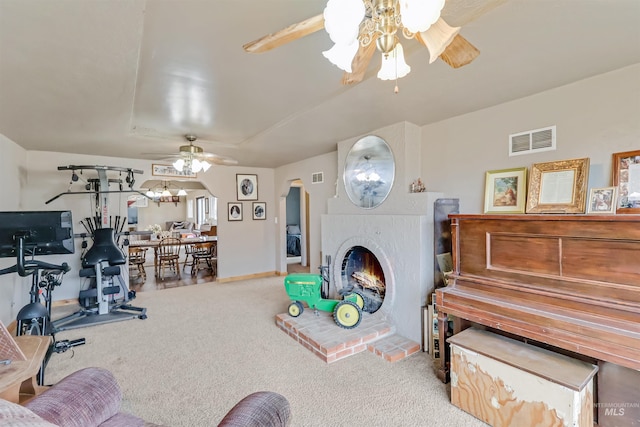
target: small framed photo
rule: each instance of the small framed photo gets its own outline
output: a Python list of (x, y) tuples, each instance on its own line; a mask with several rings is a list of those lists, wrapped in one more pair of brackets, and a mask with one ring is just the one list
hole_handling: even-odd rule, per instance
[(527, 167), (516, 168), (500, 170), (495, 170), (486, 172), (485, 187), (485, 198), (484, 213), (524, 213), (525, 209), (527, 182)]
[(613, 178), (613, 186), (617, 187), (616, 213), (621, 214), (640, 214), (640, 149), (634, 151), (622, 152), (613, 154), (612, 174)]
[(237, 188), (237, 201), (243, 201), (258, 200), (258, 184), (257, 175), (253, 174), (236, 174)]
[(228, 221), (242, 221), (242, 203), (235, 203), (232, 202), (228, 203)]
[(265, 220), (266, 218), (266, 203), (264, 202), (254, 202), (253, 205), (253, 220)]
[(585, 213), (587, 193), (590, 158), (581, 158), (569, 160), (532, 164), (531, 170), (526, 211), (528, 213)]
[(589, 201), (587, 211), (590, 214), (616, 214), (617, 187), (605, 187), (603, 188), (592, 188), (590, 192)]

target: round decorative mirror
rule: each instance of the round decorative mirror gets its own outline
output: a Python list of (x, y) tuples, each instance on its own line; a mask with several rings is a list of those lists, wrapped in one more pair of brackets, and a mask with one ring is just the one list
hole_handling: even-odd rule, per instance
[(356, 206), (367, 209), (376, 208), (386, 199), (390, 192), (393, 184), (395, 173), (395, 164), (393, 154), (386, 141), (377, 136), (369, 135), (358, 140), (352, 147), (346, 157), (343, 177), (346, 191), (349, 198)]

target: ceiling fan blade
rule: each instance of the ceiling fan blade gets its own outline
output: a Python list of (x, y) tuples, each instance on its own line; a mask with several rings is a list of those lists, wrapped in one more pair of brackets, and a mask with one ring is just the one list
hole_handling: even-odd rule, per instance
[(352, 72), (350, 73), (345, 72), (342, 79), (342, 84), (346, 85), (358, 83), (362, 81), (367, 70), (369, 64), (376, 49), (376, 40), (379, 35), (376, 34), (370, 44), (365, 47), (360, 45), (352, 63)]
[(459, 68), (470, 63), (479, 56), (480, 52), (477, 48), (470, 43), (462, 36), (458, 34), (439, 57), (450, 66), (454, 68)]
[(453, 25), (462, 27), (476, 20), (487, 13), (508, 1), (509, 0), (447, 0), (442, 11), (442, 17)]
[(315, 32), (324, 28), (324, 20), (323, 13), (289, 26), (276, 32), (265, 36), (243, 45), (243, 49), (247, 52), (252, 53), (260, 53), (265, 52)]
[(161, 153), (153, 152), (155, 153), (147, 152), (145, 153), (141, 153), (142, 155), (151, 157), (155, 160), (166, 160), (168, 161), (175, 158), (181, 157), (180, 154), (176, 153)]
[(219, 165), (224, 165), (229, 166), (238, 164), (237, 160), (230, 157), (218, 155), (210, 153), (200, 153), (198, 157), (209, 162)]

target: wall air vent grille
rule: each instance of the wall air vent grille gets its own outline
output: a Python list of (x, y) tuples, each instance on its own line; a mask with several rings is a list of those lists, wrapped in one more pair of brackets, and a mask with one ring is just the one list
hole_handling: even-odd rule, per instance
[(552, 126), (550, 127), (509, 135), (509, 156), (519, 155), (543, 151), (551, 151), (556, 149), (556, 126)]
[(323, 183), (324, 181), (323, 172), (317, 172), (312, 174), (312, 183), (315, 184)]

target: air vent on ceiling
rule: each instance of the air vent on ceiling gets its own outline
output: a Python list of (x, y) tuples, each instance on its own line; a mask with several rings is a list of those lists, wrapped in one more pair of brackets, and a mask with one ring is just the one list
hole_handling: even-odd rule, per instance
[(525, 154), (536, 152), (556, 150), (556, 126), (552, 126), (550, 127), (544, 128), (513, 134), (509, 136), (509, 156)]
[(324, 181), (323, 176), (323, 172), (317, 172), (312, 174), (312, 183), (314, 184), (323, 183)]

